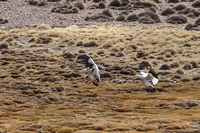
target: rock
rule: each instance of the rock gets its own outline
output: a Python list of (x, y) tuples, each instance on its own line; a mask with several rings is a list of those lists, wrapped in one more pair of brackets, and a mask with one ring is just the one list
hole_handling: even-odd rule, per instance
[(1, 43), (0, 45), (0, 49), (8, 49), (8, 44), (6, 43)]
[(160, 68), (159, 70), (170, 70), (170, 69), (169, 65), (165, 64), (163, 64)]

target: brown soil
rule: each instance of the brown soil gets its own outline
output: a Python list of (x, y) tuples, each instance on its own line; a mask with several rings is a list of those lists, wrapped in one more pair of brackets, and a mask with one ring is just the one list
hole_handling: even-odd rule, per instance
[[(107, 0), (107, 2), (97, 0), (82, 2), (71, 1), (67, 3), (63, 0), (51, 0), (45, 1), (28, 0), (4, 1), (0, 0), (0, 23), (2, 26), (0, 32), (0, 132), (22, 132), (27, 133), (31, 132), (72, 133), (91, 133), (114, 132), (124, 132), (128, 133), (135, 132), (200, 132), (200, 94), (200, 62), (198, 20), (198, 2), (189, 0), (173, 3), (162, 0), (158, 1), (112, 1)], [(133, 76), (139, 73), (139, 64), (143, 61), (148, 61), (159, 74), (159, 82), (155, 87), (157, 88), (143, 90), (141, 80)], [(101, 80), (98, 87), (83, 82), (88, 79), (87, 75), (79, 72), (84, 66), (79, 58), (81, 54), (86, 54), (92, 57), (100, 68)], [(175, 13), (166, 16), (160, 14), (167, 8), (171, 8)], [(177, 15), (186, 8), (192, 8), (187, 15)], [(120, 15), (125, 17), (121, 21), (115, 21)], [(189, 30), (183, 30), (188, 23), (191, 23)], [(103, 8), (104, 3), (107, 9), (110, 4), (109, 10)], [(169, 25), (169, 21), (174, 23)]]

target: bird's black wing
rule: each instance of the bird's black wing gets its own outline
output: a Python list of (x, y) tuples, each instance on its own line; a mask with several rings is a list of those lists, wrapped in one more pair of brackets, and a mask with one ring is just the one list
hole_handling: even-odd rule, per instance
[(84, 63), (86, 67), (88, 67), (92, 68), (93, 64), (91, 63), (89, 63), (90, 56), (89, 58), (87, 55), (83, 55), (83, 63)]
[(151, 66), (149, 72), (150, 73), (154, 76), (154, 77), (158, 79), (158, 73), (156, 72), (155, 71)]

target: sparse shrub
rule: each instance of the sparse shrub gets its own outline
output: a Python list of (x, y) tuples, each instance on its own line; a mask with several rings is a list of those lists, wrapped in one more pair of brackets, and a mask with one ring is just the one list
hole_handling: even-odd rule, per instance
[(159, 16), (155, 13), (150, 11), (146, 11), (146, 12), (141, 13), (137, 16), (139, 16), (139, 21), (142, 23), (150, 24), (157, 23), (161, 22), (161, 20)]
[(121, 4), (120, 0), (114, 0), (108, 5), (111, 6), (117, 7), (121, 6)]
[(105, 49), (112, 47), (112, 45), (111, 41), (106, 41), (104, 45), (103, 46), (104, 50)]
[(187, 30), (193, 30), (193, 24), (190, 23), (186, 25), (184, 29)]
[(149, 1), (138, 1), (134, 3), (134, 7), (137, 8), (144, 8), (153, 7), (157, 8), (157, 6), (155, 2)]
[(200, 18), (199, 18), (195, 21), (195, 25), (200, 25)]
[(179, 15), (176, 15), (172, 16), (167, 19), (167, 23), (178, 24), (183, 24), (187, 23), (187, 18), (183, 16)]
[(146, 52), (144, 52), (140, 51), (139, 53), (138, 51), (136, 57), (139, 58), (140, 58), (150, 55)]
[(59, 129), (55, 132), (58, 133), (70, 133), (74, 132), (74, 129), (67, 127), (63, 127)]
[(98, 50), (97, 53), (98, 55), (102, 55), (106, 52), (103, 50)]
[(94, 47), (99, 45), (94, 41), (86, 41), (84, 44), (85, 47)]
[(179, 4), (177, 5), (173, 8), (177, 11), (182, 10), (186, 8), (186, 5), (184, 4)]
[(191, 61), (190, 64), (192, 64), (193, 69), (194, 68), (198, 68), (198, 64), (194, 61)]
[(169, 70), (170, 69), (169, 65), (165, 64), (163, 64), (160, 68), (160, 70)]
[(138, 16), (135, 14), (131, 14), (133, 15), (129, 15), (127, 18), (127, 21), (134, 21), (138, 20)]
[(53, 2), (57, 2), (62, 0), (48, 0), (46, 1)]
[(9, 47), (7, 43), (6, 42), (2, 42), (1, 44), (0, 42), (0, 49), (8, 49)]
[(179, 12), (179, 14), (188, 14), (193, 10), (191, 8), (187, 8)]
[(153, 7), (148, 8), (149, 11), (156, 13), (156, 9)]
[(34, 69), (27, 69), (26, 72), (27, 75), (35, 74), (36, 72), (36, 70)]
[(197, 76), (192, 79), (192, 80), (196, 81), (200, 80), (200, 76)]
[(192, 3), (192, 5), (193, 7), (198, 8), (200, 7), (200, 0), (198, 0)]
[(115, 20), (118, 21), (125, 21), (125, 16), (120, 16)]
[(111, 52), (115, 52), (114, 53), (116, 52), (116, 54), (119, 50), (117, 48), (113, 47), (112, 49), (111, 47)]
[(22, 72), (27, 70), (28, 69), (24, 66), (23, 66), (19, 68), (19, 72), (20, 70)]
[(85, 53), (87, 52), (83, 49), (78, 50), (79, 53)]
[(105, 15), (107, 16), (112, 17), (113, 17), (113, 16), (112, 12), (108, 9), (105, 10), (101, 13)]
[(118, 52), (116, 56), (116, 57), (120, 57), (124, 56), (124, 53), (122, 52)]
[(129, 4), (130, 2), (130, 0), (121, 0), (121, 6), (125, 6)]
[(186, 66), (185, 64), (183, 68), (186, 70), (191, 70), (192, 68), (191, 64), (186, 64)]
[(106, 8), (106, 7), (105, 3), (101, 2), (99, 4), (99, 8), (102, 9)]
[(83, 46), (84, 44), (84, 42), (83, 41), (79, 41), (75, 44), (78, 46)]
[(37, 43), (46, 44), (52, 41), (52, 39), (47, 37), (39, 37), (36, 42)]
[(79, 12), (79, 8), (75, 7), (73, 7), (71, 11), (73, 11), (70, 13), (78, 13)]
[(31, 45), (30, 43), (30, 47), (37, 47), (37, 44), (36, 43), (32, 43)]
[(165, 57), (169, 58), (173, 56), (171, 54), (168, 50), (168, 52), (166, 52)]
[(170, 8), (167, 8), (163, 11), (162, 11), (161, 15), (165, 16), (170, 15), (175, 13), (175, 11), (174, 10)]
[(180, 67), (178, 66), (180, 65), (176, 62), (173, 62), (175, 63), (170, 64), (170, 68)]
[(179, 3), (181, 1), (179, 0), (168, 0), (168, 3)]
[(81, 10), (85, 8), (84, 3), (82, 0), (78, 0), (75, 4), (74, 2), (74, 6), (80, 9)]

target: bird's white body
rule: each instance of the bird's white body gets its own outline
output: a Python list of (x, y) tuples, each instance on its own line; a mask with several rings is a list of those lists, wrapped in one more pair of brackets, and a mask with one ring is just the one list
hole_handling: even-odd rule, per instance
[(93, 83), (94, 85), (98, 86), (98, 82), (100, 82), (100, 78), (99, 69), (95, 62), (94, 62), (92, 58), (89, 58), (89, 57), (85, 55), (85, 62), (87, 65), (85, 66), (89, 65), (89, 66), (81, 70), (80, 72), (88, 72), (89, 77)]
[(140, 75), (135, 75), (136, 77), (140, 77), (141, 80), (145, 87), (150, 87), (154, 88), (154, 86), (150, 83), (152, 82), (155, 86), (157, 84), (159, 80), (153, 76), (152, 77), (151, 73), (148, 73), (143, 70), (141, 70), (140, 73)]

